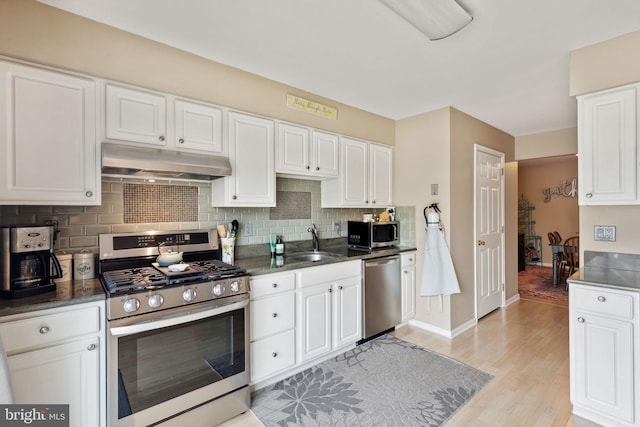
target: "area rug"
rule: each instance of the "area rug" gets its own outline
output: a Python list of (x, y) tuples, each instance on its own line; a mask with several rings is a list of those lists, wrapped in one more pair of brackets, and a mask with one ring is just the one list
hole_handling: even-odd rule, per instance
[(251, 408), (255, 414), (267, 427), (277, 426), (440, 426), (468, 401), (493, 377), (486, 373), (439, 354), (388, 335), (383, 335), (329, 360), (254, 393)]
[(559, 278), (557, 287), (553, 289), (552, 280), (552, 268), (533, 265), (527, 265), (524, 271), (518, 272), (518, 289), (521, 298), (545, 302), (568, 307), (568, 292), (566, 289), (566, 283), (565, 278)]

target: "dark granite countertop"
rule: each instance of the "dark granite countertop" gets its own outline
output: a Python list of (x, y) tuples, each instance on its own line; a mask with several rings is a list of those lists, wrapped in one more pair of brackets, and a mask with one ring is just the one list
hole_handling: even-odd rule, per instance
[(234, 265), (244, 269), (252, 276), (292, 270), (354, 260), (375, 258), (397, 254), (416, 250), (416, 247), (407, 247), (403, 246), (372, 250), (371, 251), (351, 249), (343, 246), (327, 248), (321, 251), (337, 255), (337, 257), (314, 262), (294, 260), (293, 257), (296, 253), (285, 253), (282, 266), (275, 266), (275, 260), (270, 259), (269, 255), (245, 258), (235, 260)]
[(640, 271), (626, 270), (612, 268), (594, 267), (584, 267), (572, 275), (567, 281), (570, 284), (580, 284), (605, 287), (610, 288), (626, 290), (631, 290), (640, 291)]
[(0, 299), (0, 316), (6, 316), (16, 314), (36, 311), (89, 302), (104, 300), (106, 297), (98, 278), (84, 280), (75, 280), (56, 283), (56, 292), (53, 291), (28, 297), (15, 299)]

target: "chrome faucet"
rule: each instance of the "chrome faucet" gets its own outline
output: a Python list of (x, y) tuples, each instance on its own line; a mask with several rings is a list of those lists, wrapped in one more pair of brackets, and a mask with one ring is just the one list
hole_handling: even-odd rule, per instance
[(318, 231), (314, 223), (312, 226), (308, 228), (307, 227), (307, 231), (312, 233), (313, 245), (313, 249), (314, 253), (319, 251), (319, 246)]

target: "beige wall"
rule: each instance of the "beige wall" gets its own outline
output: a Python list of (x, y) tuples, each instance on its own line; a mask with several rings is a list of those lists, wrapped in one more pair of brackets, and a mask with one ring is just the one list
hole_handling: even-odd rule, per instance
[(520, 194), (524, 194), (528, 200), (536, 209), (532, 212), (536, 234), (542, 237), (542, 244), (543, 264), (551, 266), (552, 256), (548, 246), (547, 232), (558, 231), (563, 239), (578, 235), (579, 229), (579, 212), (577, 195), (568, 198), (558, 195), (552, 195), (548, 203), (544, 202), (545, 196), (542, 190), (546, 188), (554, 188), (560, 186), (565, 180), (570, 183), (577, 178), (577, 164), (578, 160), (576, 156), (564, 156), (552, 160), (548, 159), (532, 162), (520, 163), (518, 169), (518, 190)]
[[(450, 205), (449, 196), (450, 192), (449, 125), (449, 107), (400, 120), (396, 123), (396, 144), (394, 150), (394, 198), (398, 206), (415, 206), (417, 254), (416, 274), (418, 296), (424, 255), (424, 243), (426, 238), (425, 223), (423, 212), (424, 207), (437, 202), (442, 209), (441, 220), (448, 231), (450, 227)], [(446, 330), (450, 329), (449, 297), (418, 297), (416, 299), (416, 319)], [(430, 184), (439, 184), (439, 196), (430, 196)]]
[[(606, 41), (571, 52), (571, 71), (570, 78), (571, 94), (575, 95), (598, 91), (626, 84), (640, 81), (640, 31)], [(640, 218), (640, 206), (580, 206), (580, 228), (581, 252), (588, 250), (640, 254), (640, 227), (638, 227), (638, 218)], [(594, 225), (616, 225), (617, 242), (594, 242)]]
[[(0, 54), (146, 87), (271, 117), (386, 144), (394, 144), (395, 121), (327, 99), (175, 49), (31, 0), (1, 0), (0, 5)], [(288, 93), (297, 95), (338, 108), (338, 120), (333, 120), (287, 108), (284, 99)]]
[[(514, 162), (514, 137), (499, 130), (464, 113), (451, 108), (451, 139), (450, 143), (451, 161), (451, 220), (450, 249), (462, 291), (451, 298), (451, 327), (454, 329), (475, 318), (475, 277), (474, 262), (476, 245), (474, 239), (474, 144), (478, 144), (505, 154), (505, 163)], [(517, 213), (517, 206), (511, 196), (508, 200), (511, 205), (506, 205), (507, 200), (505, 196), (505, 285), (512, 289), (515, 284), (517, 290), (517, 230), (508, 227), (513, 224), (513, 218)], [(505, 189), (509, 188), (510, 197), (515, 182), (506, 182), (507, 178), (513, 180), (513, 176), (505, 175)]]
[(570, 53), (570, 95), (578, 95), (634, 83), (640, 80), (640, 54), (640, 30), (613, 39), (575, 50)]
[(523, 136), (515, 137), (515, 160), (522, 160), (558, 156), (577, 153), (577, 128), (570, 128), (534, 134)]

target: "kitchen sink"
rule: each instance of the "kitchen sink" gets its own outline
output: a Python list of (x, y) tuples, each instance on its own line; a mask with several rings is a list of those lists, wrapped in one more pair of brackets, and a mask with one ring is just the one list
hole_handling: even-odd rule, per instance
[(330, 259), (334, 259), (343, 257), (342, 255), (326, 252), (302, 252), (298, 253), (294, 253), (285, 257), (290, 260), (312, 262), (316, 262)]

